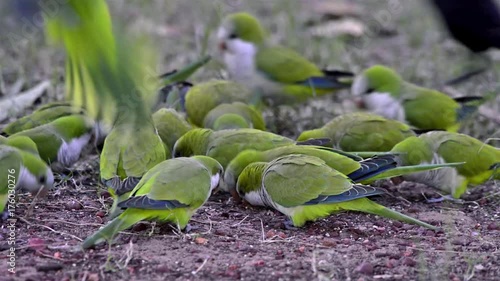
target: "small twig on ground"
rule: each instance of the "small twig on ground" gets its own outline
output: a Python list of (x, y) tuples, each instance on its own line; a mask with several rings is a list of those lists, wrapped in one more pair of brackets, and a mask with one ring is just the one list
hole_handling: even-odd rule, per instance
[(27, 219), (20, 217), (19, 220), (20, 220), (27, 224), (32, 226), (41, 227), (49, 230), (55, 233), (68, 236), (81, 242), (84, 240), (82, 239), (69, 233), (64, 232), (55, 230), (47, 226), (39, 224), (35, 224), (28, 221)]
[(196, 275), (205, 265), (207, 262), (209, 258), (205, 258), (202, 263), (196, 270), (191, 272), (192, 275)]
[(101, 226), (104, 224), (94, 223), (75, 223), (67, 221), (51, 219), (46, 219), (48, 220), (41, 220), (42, 223), (48, 222), (59, 223), (71, 225), (78, 226)]
[[(250, 215), (246, 215), (242, 220), (237, 223), (236, 223), (232, 225), (231, 226), (231, 227), (235, 227), (241, 225), (249, 216)], [(262, 224), (262, 221), (261, 222)]]

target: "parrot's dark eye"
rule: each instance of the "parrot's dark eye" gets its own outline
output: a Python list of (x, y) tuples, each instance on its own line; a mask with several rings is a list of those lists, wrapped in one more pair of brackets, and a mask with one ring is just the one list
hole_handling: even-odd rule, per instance
[(177, 150), (175, 151), (174, 152), (174, 158), (182, 157), (182, 155), (181, 151)]
[(238, 38), (237, 34), (233, 33), (232, 33), (227, 37), (230, 39), (234, 39)]
[(375, 91), (376, 90), (372, 88), (368, 88), (370, 89), (367, 89), (365, 93), (368, 94), (369, 94)]
[(40, 178), (40, 182), (45, 182), (46, 178), (45, 176), (41, 176)]

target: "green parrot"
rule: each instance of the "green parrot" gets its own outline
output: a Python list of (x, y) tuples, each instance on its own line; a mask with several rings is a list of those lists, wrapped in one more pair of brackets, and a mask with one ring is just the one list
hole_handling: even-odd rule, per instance
[(11, 136), (25, 136), (31, 139), (36, 145), (41, 159), (50, 164), (55, 162), (59, 162), (65, 167), (69, 167), (79, 159), (82, 150), (88, 143), (92, 134), (93, 122), (85, 116), (76, 114), (74, 115), (64, 116), (44, 125), (39, 126), (32, 129), (24, 130)]
[(151, 115), (139, 114), (145, 119), (137, 120), (131, 120), (128, 118), (135, 118), (133, 111), (129, 112), (124, 111), (119, 116), (109, 135), (105, 139), (103, 148), (100, 157), (100, 171), (101, 181), (108, 187), (108, 191), (115, 200), (110, 211), (111, 216), (116, 215), (116, 207), (118, 203), (126, 199), (146, 172), (158, 164), (167, 159), (167, 150), (154, 125)]
[(225, 171), (223, 179), (220, 185), (221, 189), (229, 192), (235, 197), (236, 182), (239, 176), (245, 167), (254, 162), (270, 162), (279, 157), (294, 154), (299, 154), (317, 157), (325, 161), (326, 165), (345, 175), (352, 181), (357, 183), (368, 184), (381, 179), (385, 179), (412, 173), (445, 167), (449, 165), (440, 164), (432, 165), (414, 165), (404, 166), (398, 165), (398, 154), (388, 154), (377, 156), (363, 160), (359, 156), (330, 148), (310, 145), (306, 146), (296, 146), (284, 146), (264, 151), (248, 150), (239, 153), (228, 165)]
[(197, 128), (191, 130), (182, 136), (176, 143), (173, 150), (174, 157), (187, 157), (195, 155), (204, 155), (209, 156), (215, 159), (225, 168), (234, 157), (240, 152), (247, 149), (262, 150), (267, 150), (278, 147), (298, 144), (311, 145), (320, 145), (327, 140), (323, 139), (308, 140), (307, 142), (297, 142), (291, 139), (269, 132), (253, 129), (238, 129), (214, 131), (210, 129), (205, 129)]
[(0, 146), (8, 146), (17, 151), (15, 152), (21, 156), (21, 162), (17, 165), (13, 166), (16, 170), (16, 190), (20, 190), (27, 191), (33, 194), (38, 194), (42, 196), (46, 195), (49, 189), (53, 187), (54, 181), (54, 176), (52, 171), (48, 165), (40, 158), (36, 144), (29, 138), (25, 136), (13, 136), (6, 138), (0, 136)]
[(164, 161), (148, 171), (134, 189), (129, 198), (117, 205), (125, 210), (117, 217), (84, 241), (82, 247), (86, 249), (104, 240), (110, 240), (117, 233), (142, 220), (150, 220), (175, 223), (181, 230), (186, 227), (191, 217), (208, 199), (212, 191), (218, 184), (223, 171), (222, 166), (214, 159), (204, 156), (197, 156), (189, 158), (177, 158)]
[(241, 12), (231, 14), (225, 17), (218, 31), (219, 46), (223, 54), (225, 63), (231, 79), (245, 85), (257, 93), (269, 103), (276, 105), (300, 102), (312, 97), (332, 93), (339, 89), (347, 88), (351, 86), (353, 74), (349, 72), (322, 70), (310, 61), (291, 49), (279, 46), (273, 46), (267, 42), (267, 33), (256, 18), (248, 13)]
[(32, 113), (26, 116), (24, 116), (9, 124), (3, 129), (3, 133), (7, 135), (12, 135), (19, 132), (37, 127), (51, 122), (61, 117), (76, 114), (84, 114), (84, 112), (73, 107), (67, 102), (52, 102), (44, 105), (40, 107)]
[(186, 112), (185, 103), (185, 98), (188, 91), (193, 87), (192, 83), (185, 81), (177, 82), (168, 85), (160, 89), (160, 94), (161, 98), (164, 102), (162, 103), (163, 107), (171, 108), (177, 111), (182, 112)]
[(266, 131), (265, 122), (261, 113), (252, 107), (240, 102), (235, 102), (233, 103), (227, 103), (219, 105), (210, 111), (204, 118), (203, 127), (215, 130), (250, 128)]
[(460, 122), (468, 117), (476, 111), (478, 107), (483, 101), (483, 97), (465, 97), (453, 99), (445, 94), (435, 90), (421, 87), (415, 85), (404, 81), (393, 69), (380, 65), (376, 65), (365, 70), (355, 78), (352, 88), (352, 93), (357, 96), (361, 96), (365, 107), (369, 110), (384, 117), (405, 122), (418, 129), (427, 131), (432, 130), (444, 130), (453, 132), (457, 132), (460, 127)]
[(254, 99), (254, 95), (245, 87), (235, 82), (220, 80), (211, 80), (209, 81), (197, 84), (190, 88), (186, 94), (184, 105), (188, 119), (193, 124), (198, 127), (202, 127), (205, 117), (209, 112), (220, 104), (236, 102), (249, 103), (259, 106), (259, 102)]
[[(60, 6), (57, 14), (48, 16), (45, 12), (45, 28), (47, 37), (51, 42), (60, 44), (64, 46), (67, 54), (66, 63), (66, 91), (67, 99), (78, 108), (85, 108), (91, 118), (104, 119), (108, 124), (112, 124), (115, 118), (117, 107), (116, 102), (124, 97), (125, 92), (118, 92), (112, 87), (119, 81), (114, 81), (113, 73), (120, 71), (127, 72), (127, 70), (122, 68), (123, 59), (127, 60), (125, 56), (119, 56), (115, 55), (123, 50), (124, 46), (117, 43), (113, 31), (111, 19), (106, 2), (102, 0), (93, 0), (87, 1), (69, 0)], [(126, 92), (131, 92), (132, 88), (128, 88)]]
[(239, 195), (252, 205), (271, 207), (288, 216), (295, 227), (301, 227), (308, 221), (313, 221), (341, 211), (356, 211), (368, 213), (417, 225), (435, 230), (438, 228), (380, 205), (365, 197), (383, 194), (384, 190), (373, 187), (354, 184), (347, 176), (326, 165), (325, 161), (317, 157), (298, 154), (292, 154), (280, 157), (268, 163), (260, 162), (252, 163), (244, 169), (238, 179), (237, 188)]
[(362, 112), (355, 112), (342, 115), (333, 119), (321, 128), (307, 131), (305, 131), (298, 137), (298, 141), (304, 141), (308, 139), (321, 138), (331, 138), (333, 147), (334, 148), (352, 152), (359, 151), (371, 151), (375, 152), (390, 151), (394, 145), (411, 136), (415, 136), (415, 134), (408, 125), (395, 120), (385, 119), (384, 117), (374, 114)]
[[(103, 120), (105, 124), (112, 125), (111, 130), (106, 138), (101, 152), (100, 165), (101, 180), (107, 185), (117, 204), (117, 197), (124, 198), (130, 192), (149, 169), (166, 159), (165, 148), (153, 123), (151, 109), (157, 101), (157, 91), (162, 85), (160, 77), (150, 71), (156, 67), (156, 53), (143, 38), (134, 42), (127, 39), (113, 27), (106, 2), (102, 0), (81, 1), (77, 0), (70, 0), (60, 6), (60, 12), (53, 16), (46, 18), (46, 29), (49, 38), (65, 47), (67, 55), (66, 80), (68, 98), (76, 107), (85, 108), (89, 116), (97, 120)], [(174, 80), (166, 76), (166, 84)]]
[(184, 105), (184, 100), (185, 95), (189, 89), (193, 85), (185, 80), (195, 73), (196, 71), (207, 63), (211, 60), (211, 56), (204, 56), (198, 60), (186, 66), (180, 70), (174, 70), (159, 76), (162, 81), (163, 87), (161, 88), (158, 96), (158, 100), (155, 106), (154, 110), (157, 110), (163, 107), (167, 107), (176, 109), (184, 111), (183, 107)]
[[(15, 201), (13, 200), (9, 202), (9, 197), (12, 197), (15, 193), (15, 188), (19, 179), (20, 169), (22, 163), (22, 159), (21, 155), (18, 150), (12, 147), (5, 145), (0, 142), (0, 165), (2, 172), (0, 175), (0, 215), (4, 216), (3, 215), (4, 210), (6, 209), (7, 203), (9, 203), (15, 206)], [(8, 195), (13, 194), (10, 196)]]
[(192, 126), (187, 122), (182, 115), (173, 109), (161, 108), (153, 114), (153, 121), (159, 135), (166, 147), (166, 154), (167, 158), (171, 158), (171, 152), (174, 146), (176, 141), (183, 135), (190, 130), (191, 130)]
[(423, 134), (418, 137), (410, 137), (395, 146), (391, 151), (399, 154), (399, 162), (404, 165), (433, 164), (437, 164), (455, 162), (465, 162), (460, 166), (445, 168), (439, 170), (422, 172), (415, 174), (404, 175), (405, 180), (419, 182), (434, 187), (449, 194), (454, 198), (458, 198), (465, 192), (468, 185), (479, 185), (490, 179), (500, 179), (500, 149), (494, 147), (486, 144), (474, 138), (464, 134), (442, 131), (436, 131)]

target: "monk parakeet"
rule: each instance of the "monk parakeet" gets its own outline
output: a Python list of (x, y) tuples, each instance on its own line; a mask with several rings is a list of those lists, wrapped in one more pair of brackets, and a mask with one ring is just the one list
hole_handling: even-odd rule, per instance
[(321, 128), (303, 132), (298, 138), (299, 142), (314, 138), (330, 138), (332, 142), (333, 148), (354, 152), (355, 151), (371, 151), (378, 152), (391, 150), (393, 146), (408, 137), (416, 135), (406, 124), (394, 120), (390, 120), (375, 114), (360, 112), (350, 113), (339, 116), (333, 119)]
[(199, 127), (203, 126), (204, 119), (209, 112), (220, 104), (236, 102), (242, 102), (248, 104), (250, 103), (259, 106), (259, 101), (254, 99), (254, 95), (245, 87), (235, 82), (220, 80), (213, 80), (197, 84), (190, 88), (186, 94), (184, 107), (188, 118), (190, 122)]
[(43, 105), (36, 110), (32, 113), (26, 116), (24, 116), (7, 125), (3, 130), (3, 133), (10, 135), (42, 125), (49, 123), (61, 117), (76, 114), (84, 114), (84, 112), (73, 107), (67, 102), (54, 102)]
[(219, 46), (223, 54), (225, 63), (231, 79), (247, 86), (267, 101), (275, 105), (301, 102), (312, 97), (334, 92), (339, 89), (350, 87), (352, 80), (352, 74), (348, 72), (336, 71), (323, 71), (310, 61), (294, 51), (284, 47), (271, 45), (266, 41), (267, 33), (255, 17), (247, 13), (240, 12), (226, 16), (218, 31)]
[(384, 190), (373, 187), (354, 184), (347, 176), (326, 165), (325, 161), (317, 157), (297, 154), (293, 154), (277, 158), (270, 163), (258, 162), (251, 164), (244, 169), (238, 179), (237, 190), (241, 197), (253, 205), (271, 207), (288, 216), (295, 227), (301, 227), (308, 221), (313, 221), (341, 211), (356, 211), (374, 214), (384, 217), (418, 225), (431, 229), (436, 229), (436, 227), (382, 206), (365, 197), (382, 194)]
[(180, 112), (186, 112), (185, 103), (186, 94), (193, 85), (192, 83), (185, 81), (180, 82), (172, 83), (160, 89), (160, 97), (164, 102), (162, 107), (170, 108)]
[(189, 89), (193, 85), (186, 80), (200, 68), (210, 61), (211, 57), (209, 56), (204, 56), (198, 60), (186, 66), (180, 70), (174, 70), (164, 74), (160, 75), (161, 83), (163, 85), (158, 96), (158, 101), (155, 107), (155, 110), (165, 107), (173, 108), (177, 110), (181, 110), (184, 111), (183, 107), (184, 105), (184, 99), (185, 95)]
[[(45, 27), (47, 36), (50, 41), (64, 46), (67, 54), (66, 63), (66, 91), (67, 99), (77, 107), (86, 109), (90, 117), (97, 119), (104, 119), (112, 125), (117, 109), (116, 101), (123, 98), (124, 92), (117, 92), (110, 86), (115, 84), (114, 78), (112, 74), (118, 71), (128, 72), (120, 67), (123, 58), (115, 55), (122, 50), (123, 46), (117, 43), (114, 36), (111, 19), (106, 2), (102, 0), (94, 0), (86, 1), (70, 0), (59, 6), (59, 11), (55, 15), (45, 16)], [(131, 88), (127, 88), (128, 92), (132, 92)]]
[(25, 136), (33, 140), (37, 147), (41, 159), (50, 164), (55, 162), (59, 162), (65, 167), (69, 167), (80, 158), (81, 151), (88, 143), (92, 135), (93, 122), (83, 115), (75, 114), (61, 117), (47, 124), (17, 133), (11, 136)]
[(468, 185), (476, 185), (481, 184), (490, 179), (500, 179), (500, 149), (484, 143), (468, 135), (441, 131), (436, 131), (423, 134), (418, 137), (410, 137), (395, 146), (392, 151), (400, 154), (400, 162), (404, 165), (416, 165), (424, 163), (430, 163), (435, 164), (457, 162), (466, 162), (462, 165), (456, 166), (433, 171), (429, 171), (406, 175), (404, 178), (411, 181), (420, 182), (443, 191), (450, 194), (455, 198), (458, 198), (465, 192)]
[(203, 127), (215, 130), (246, 128), (251, 128), (261, 130), (266, 130), (264, 118), (260, 112), (249, 105), (239, 102), (235, 102), (233, 103), (227, 103), (219, 105), (210, 111), (204, 118)]
[(170, 155), (176, 141), (183, 135), (190, 130), (191, 130), (192, 126), (185, 120), (183, 116), (179, 113), (173, 109), (162, 108), (157, 111), (153, 114), (153, 121), (156, 128), (160, 137), (167, 148), (166, 153), (167, 158), (172, 157)]
[(387, 154), (373, 157), (364, 160), (358, 156), (330, 148), (310, 145), (306, 146), (302, 145), (296, 146), (284, 146), (264, 151), (246, 150), (238, 154), (228, 165), (225, 171), (223, 180), (220, 185), (222, 189), (235, 195), (236, 182), (243, 169), (253, 162), (270, 162), (279, 157), (294, 154), (299, 154), (317, 157), (325, 161), (326, 165), (345, 175), (351, 180), (356, 183), (369, 184), (376, 180), (390, 178), (416, 172), (446, 167), (446, 165), (418, 165), (414, 166), (410, 165), (404, 166), (398, 165), (398, 155), (394, 154)]
[(88, 248), (103, 240), (109, 240), (117, 233), (142, 220), (150, 220), (175, 223), (181, 230), (186, 227), (191, 217), (208, 199), (212, 191), (218, 184), (223, 171), (222, 166), (212, 158), (204, 156), (197, 156), (189, 158), (179, 158), (166, 160), (148, 171), (134, 189), (128, 199), (122, 202), (118, 206), (125, 209), (123, 213), (84, 241), (82, 245), (84, 249)]
[(33, 194), (38, 194), (45, 195), (49, 189), (53, 187), (54, 179), (53, 173), (49, 166), (40, 158), (36, 144), (29, 138), (25, 136), (12, 136), (8, 138), (0, 137), (0, 145), (4, 146), (8, 146), (16, 150), (17, 154), (21, 156), (21, 161), (16, 168), (18, 175), (15, 179), (15, 185), (17, 190), (27, 191)]
[(21, 167), (22, 159), (20, 154), (18, 150), (14, 148), (4, 144), (0, 144), (0, 166), (3, 172), (0, 175), (0, 216), (3, 213), (7, 203), (11, 203), (15, 207), (15, 201), (9, 202), (9, 195), (11, 194), (12, 199), (15, 194), (15, 188), (19, 179), (20, 167)]
[(479, 97), (466, 97), (453, 99), (445, 94), (435, 90), (421, 87), (415, 85), (404, 81), (394, 70), (384, 66), (376, 65), (365, 70), (355, 78), (355, 81), (352, 86), (352, 94), (362, 97), (364, 106), (369, 110), (384, 117), (405, 122), (418, 129), (423, 130), (445, 130), (455, 132), (460, 128), (460, 122), (467, 118), (476, 111), (478, 106), (483, 98)]
[(67, 55), (66, 80), (68, 99), (78, 107), (83, 107), (91, 117), (113, 126), (105, 141), (101, 154), (100, 164), (101, 178), (109, 188), (113, 195), (123, 195), (132, 190), (142, 176), (152, 167), (166, 159), (165, 148), (153, 124), (151, 108), (157, 100), (157, 91), (161, 85), (160, 78), (150, 72), (156, 65), (155, 53), (144, 40), (133, 42), (117, 32), (116, 27), (112, 28), (111, 20), (106, 2), (102, 0), (81, 1), (71, 0), (60, 6), (60, 12), (53, 16), (46, 18), (46, 27), (49, 38), (64, 45)]
[(100, 157), (100, 173), (102, 182), (108, 187), (108, 190), (114, 199), (114, 202), (110, 212), (113, 215), (116, 209), (117, 204), (128, 197), (130, 193), (146, 172), (167, 158), (166, 148), (155, 128), (151, 116), (140, 114), (144, 119), (134, 121), (129, 119), (130, 117), (135, 118), (134, 113), (124, 111), (118, 118), (111, 131), (104, 141), (104, 145)]
[[(176, 143), (173, 150), (174, 157), (187, 157), (195, 155), (204, 155), (209, 156), (215, 159), (224, 167), (240, 152), (247, 149), (262, 150), (266, 150), (282, 146), (294, 145), (298, 143), (291, 139), (269, 132), (253, 129), (246, 129), (226, 130), (214, 131), (210, 129), (203, 129), (197, 128), (188, 132), (179, 139)], [(310, 144), (323, 143), (324, 139), (305, 142), (302, 144)]]

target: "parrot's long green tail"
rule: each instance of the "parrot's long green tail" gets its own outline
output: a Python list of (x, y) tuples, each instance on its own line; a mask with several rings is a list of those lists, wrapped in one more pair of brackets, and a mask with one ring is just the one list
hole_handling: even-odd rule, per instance
[(383, 206), (372, 201), (367, 198), (362, 198), (354, 200), (338, 203), (343, 209), (348, 210), (369, 213), (392, 219), (397, 220), (408, 223), (417, 225), (434, 230), (437, 230), (438, 228), (414, 218), (411, 217), (390, 209)]
[(378, 174), (374, 174), (373, 176), (366, 178), (361, 181), (356, 181), (363, 184), (368, 184), (378, 180), (391, 178), (404, 175), (420, 172), (438, 169), (448, 167), (454, 167), (459, 166), (464, 164), (464, 162), (460, 162), (456, 163), (434, 164), (426, 164), (407, 166), (402, 166), (392, 169), (386, 170)]
[(468, 118), (478, 110), (479, 106), (495, 98), (496, 98), (497, 93), (496, 92), (492, 92), (480, 97), (482, 96), (474, 96), (454, 98), (455, 101), (459, 103), (461, 107), (457, 109), (458, 119), (460, 121)]
[(83, 241), (82, 248), (86, 249), (105, 240), (110, 241), (114, 236), (117, 233), (128, 228), (137, 222), (141, 220), (145, 219), (145, 216), (139, 212), (124, 212), (124, 213), (110, 222), (103, 228), (99, 230), (95, 233)]

